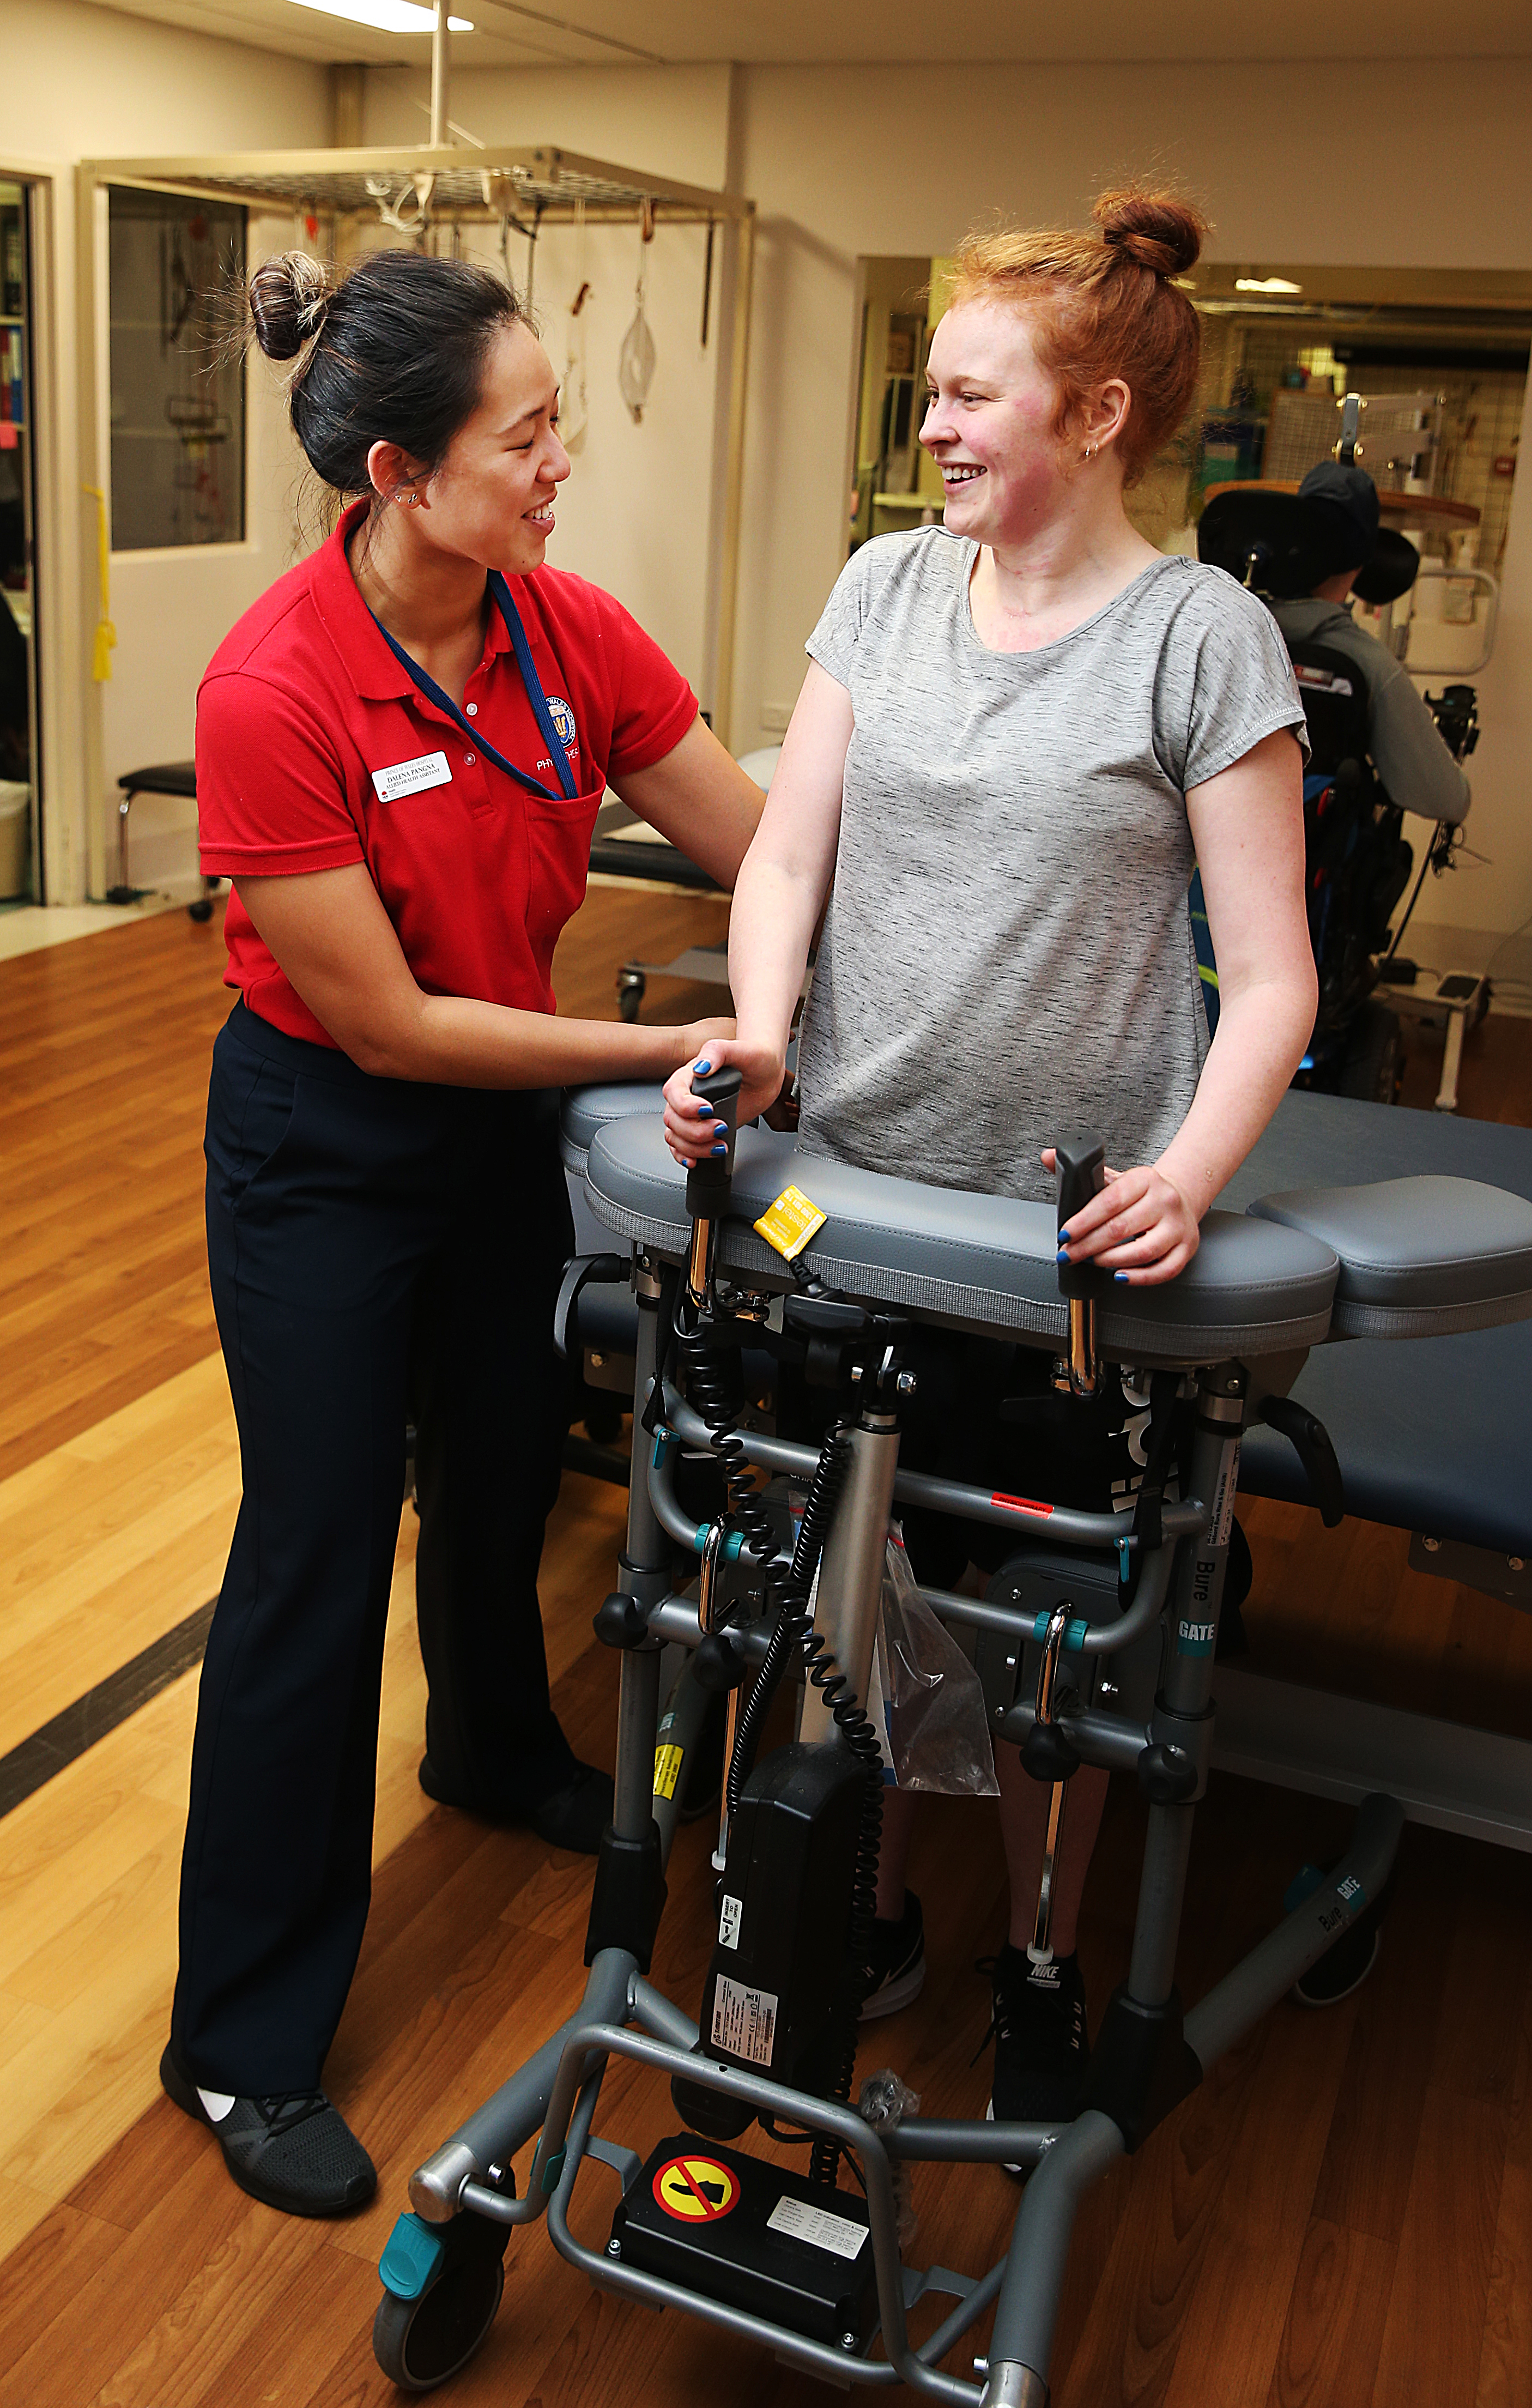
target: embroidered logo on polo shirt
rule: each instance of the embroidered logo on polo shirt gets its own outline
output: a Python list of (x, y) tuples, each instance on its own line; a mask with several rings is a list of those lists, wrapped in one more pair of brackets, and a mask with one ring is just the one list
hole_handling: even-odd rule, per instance
[(370, 773), (379, 800), (387, 803), (402, 796), (435, 787), (451, 781), (451, 773), (445, 752), (437, 752), (379, 769)]
[(569, 703), (561, 696), (551, 695), (547, 697), (549, 713), (558, 738), (566, 750), (573, 750), (577, 744), (577, 730), (575, 717)]

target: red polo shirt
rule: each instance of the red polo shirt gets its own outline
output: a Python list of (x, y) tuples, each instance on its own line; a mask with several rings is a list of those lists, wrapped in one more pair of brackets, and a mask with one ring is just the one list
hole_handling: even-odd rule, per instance
[[(213, 656), (198, 694), (196, 755), (201, 867), (210, 876), (292, 874), (365, 863), (421, 989), (551, 1012), (551, 962), (559, 934), (584, 896), (593, 821), (609, 780), (650, 766), (673, 749), (695, 719), (698, 705), (684, 679), (618, 602), (577, 576), (545, 566), (508, 581), (556, 726), (572, 710), (574, 737), (566, 746), (578, 796), (543, 802), (487, 761), (454, 722), (420, 694), (384, 639), (353, 582), (343, 546), (367, 505), (358, 503), (320, 550), (287, 573), (242, 617)], [(503, 756), (559, 793), (500, 611), (490, 607), (484, 654), (467, 683), (464, 706)], [(334, 1044), (285, 978), (235, 894), (226, 908), (227, 980), (260, 1016), (296, 1037)]]

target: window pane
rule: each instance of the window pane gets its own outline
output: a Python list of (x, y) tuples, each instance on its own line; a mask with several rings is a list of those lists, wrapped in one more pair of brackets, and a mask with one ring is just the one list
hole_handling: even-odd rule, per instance
[(245, 395), (243, 356), (222, 357), (222, 329), (232, 314), (226, 296), (242, 283), (245, 272), (246, 211), (189, 197), (117, 188), (109, 193), (109, 261), (112, 539), (115, 550), (240, 541), (244, 534)]

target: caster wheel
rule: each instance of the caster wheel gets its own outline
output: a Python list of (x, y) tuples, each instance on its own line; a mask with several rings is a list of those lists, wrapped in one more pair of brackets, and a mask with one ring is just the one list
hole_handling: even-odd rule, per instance
[(647, 982), (641, 972), (621, 971), (618, 980), (618, 1007), (621, 1019), (625, 1023), (636, 1023), (645, 995)]
[(213, 910), (211, 899), (202, 898), (188, 904), (187, 909), (189, 918), (197, 923), (206, 923), (211, 920)]
[(484, 2341), (497, 2311), (504, 2287), (504, 2257), (509, 2231), (465, 2213), (451, 2227), (441, 2272), (419, 2299), (404, 2300), (386, 2289), (374, 2316), (373, 2338), (374, 2355), (382, 2372), (401, 2390), (417, 2394), (435, 2388), (460, 2372)]

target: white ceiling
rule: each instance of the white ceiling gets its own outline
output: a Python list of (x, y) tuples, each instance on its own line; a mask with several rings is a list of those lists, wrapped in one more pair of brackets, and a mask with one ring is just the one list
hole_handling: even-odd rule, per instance
[[(512, 0), (452, 0), (453, 11), (474, 21), (475, 34), (452, 37), (452, 65), (680, 64), (726, 60), (756, 64), (1191, 59), (1388, 59), (1532, 55), (1532, 10), (1525, 0), (1459, 0), (1450, 12), (1433, 0), (1285, 0), (1281, 7), (1241, 8), (1223, 0), (1097, 0), (1087, 11), (1065, 11), (1041, 0), (973, 0), (962, 10), (936, 8), (932, 0), (548, 0), (548, 5), (512, 5)], [(429, 63), (429, 38), (380, 35), (282, 0), (101, 0), (127, 13), (321, 62)]]

